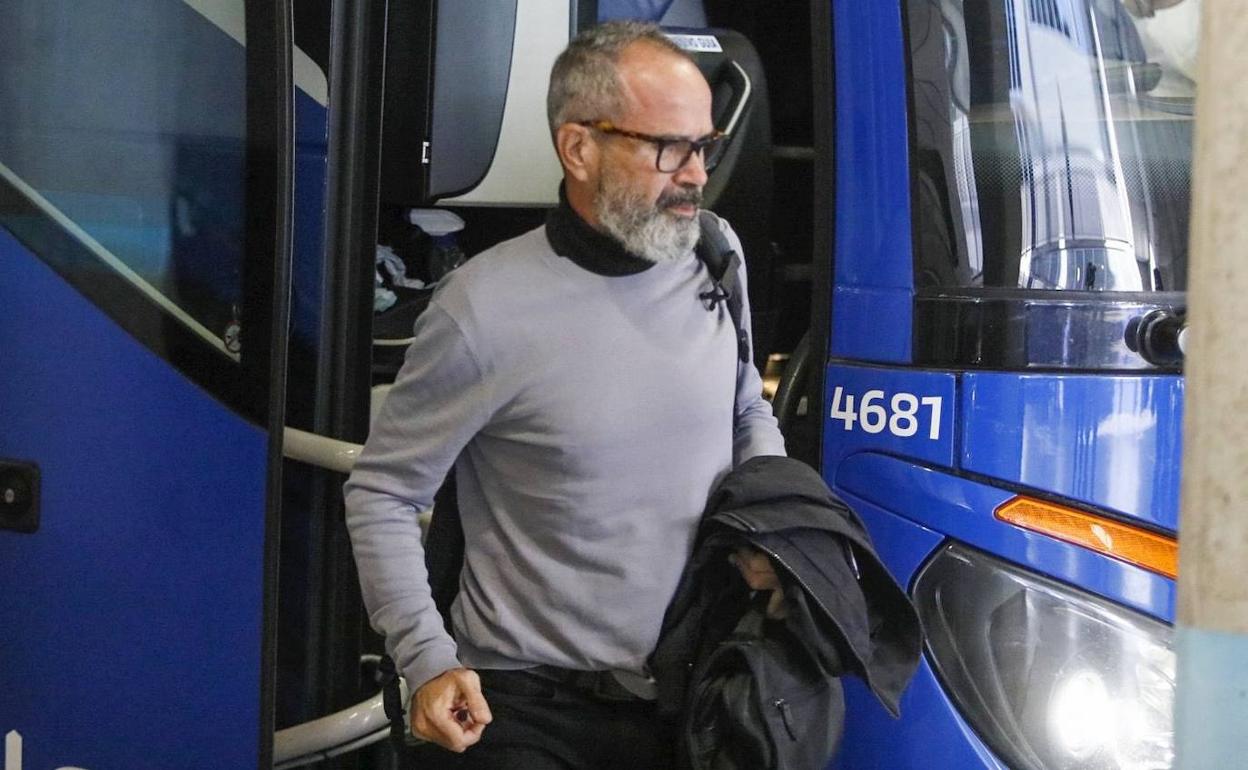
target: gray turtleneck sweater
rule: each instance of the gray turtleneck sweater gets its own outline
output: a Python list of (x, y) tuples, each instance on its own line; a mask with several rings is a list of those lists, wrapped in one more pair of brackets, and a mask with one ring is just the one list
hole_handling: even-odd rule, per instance
[[(515, 669), (541, 664), (581, 670), (617, 670), (642, 673), (690, 549), (709, 491), (732, 465), (759, 454), (784, 454), (783, 444), (753, 365), (738, 365), (733, 323), (722, 302), (710, 312), (697, 295), (711, 287), (706, 268), (693, 253), (673, 263), (645, 264), (571, 215), (565, 203), (547, 225), (481, 253), (444, 279), (416, 324), (415, 339), (345, 489), (348, 523), (367, 609), (388, 650), (413, 689), (453, 666)], [(447, 634), (429, 593), (417, 514), (428, 507), (453, 462), (466, 547), (460, 590), (451, 612), (457, 640)], [(741, 252), (737, 237), (721, 222), (733, 246)]]

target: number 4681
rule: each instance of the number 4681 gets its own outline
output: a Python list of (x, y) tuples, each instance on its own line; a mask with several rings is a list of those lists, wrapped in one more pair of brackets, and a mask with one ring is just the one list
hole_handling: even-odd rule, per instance
[[(920, 397), (906, 392), (899, 392), (893, 395), (890, 401), (885, 401), (885, 393), (881, 390), (870, 390), (863, 394), (856, 406), (856, 395), (844, 393), (842, 386), (835, 386), (833, 394), (829, 419), (842, 421), (846, 431), (853, 430), (856, 424), (863, 431), (870, 434), (879, 434), (886, 430), (897, 437), (912, 437), (919, 432), (923, 416), (928, 418), (927, 437), (932, 440), (939, 440), (943, 397), (937, 396)], [(920, 408), (926, 408), (926, 415), (920, 415)]]

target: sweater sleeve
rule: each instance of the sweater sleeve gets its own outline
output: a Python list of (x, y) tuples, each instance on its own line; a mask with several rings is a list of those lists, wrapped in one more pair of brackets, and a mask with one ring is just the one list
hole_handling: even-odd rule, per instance
[(446, 631), (432, 599), (424, 558), (418, 513), (431, 507), (434, 495), (463, 447), (484, 425), (492, 408), (492, 378), (486, 376), (463, 330), (435, 300), (416, 322), (414, 341), (345, 486), (346, 518), (364, 599), (373, 628), (385, 636), (386, 649), (413, 690), (447, 670), (459, 666), (456, 645)]
[[(786, 456), (783, 436), (780, 432), (770, 404), (762, 395), (762, 379), (755, 365), (751, 362), (738, 363), (737, 381), (736, 412), (734, 418), (734, 464), (738, 465), (755, 456), (768, 455)], [(738, 237), (724, 219), (720, 218), (719, 223), (731, 245), (742, 258), (738, 270), (738, 282), (743, 298), (741, 322), (750, 340), (754, 345), (743, 247)]]

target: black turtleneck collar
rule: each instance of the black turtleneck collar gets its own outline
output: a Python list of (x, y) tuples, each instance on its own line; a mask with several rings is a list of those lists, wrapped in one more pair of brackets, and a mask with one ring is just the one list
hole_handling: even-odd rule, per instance
[(626, 251), (622, 244), (613, 237), (595, 229), (581, 218), (569, 204), (562, 182), (559, 189), (559, 205), (548, 214), (546, 222), (546, 236), (554, 251), (559, 255), (567, 258), (582, 268), (597, 274), (607, 276), (620, 276), (637, 274), (653, 266), (653, 262), (644, 259)]

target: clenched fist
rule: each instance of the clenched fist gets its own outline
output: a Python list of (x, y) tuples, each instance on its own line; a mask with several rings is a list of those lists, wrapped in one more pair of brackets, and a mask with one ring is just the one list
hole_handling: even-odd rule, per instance
[(422, 685), (412, 697), (410, 709), (411, 729), (416, 736), (435, 743), (459, 754), (479, 741), (485, 728), (492, 720), (490, 709), (482, 693), (479, 676), (471, 669), (458, 668), (447, 671)]

